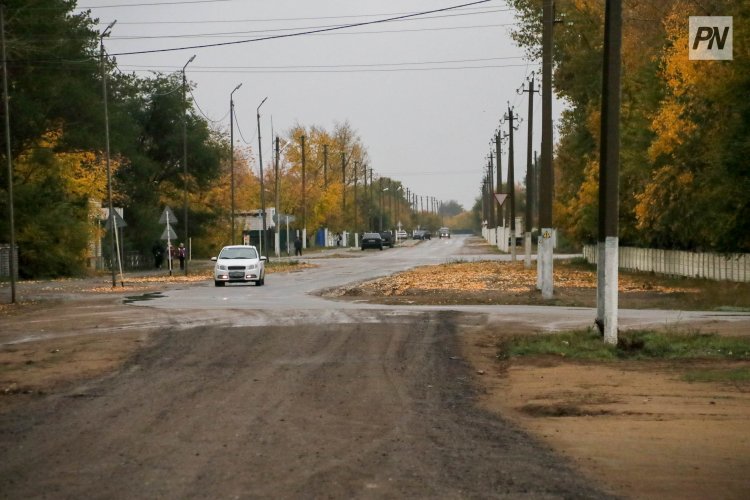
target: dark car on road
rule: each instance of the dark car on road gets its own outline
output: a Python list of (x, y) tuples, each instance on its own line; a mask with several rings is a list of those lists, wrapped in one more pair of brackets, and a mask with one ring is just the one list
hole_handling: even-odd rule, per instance
[(388, 247), (393, 248), (393, 236), (390, 231), (385, 231), (380, 233), (381, 237), (383, 240), (383, 245)]
[(418, 240), (426, 240), (431, 238), (431, 234), (429, 230), (419, 229), (414, 231), (413, 235), (413, 239)]
[(382, 236), (378, 233), (372, 232), (368, 232), (363, 234), (361, 244), (361, 249), (364, 250), (367, 248), (376, 248), (383, 251), (383, 240)]

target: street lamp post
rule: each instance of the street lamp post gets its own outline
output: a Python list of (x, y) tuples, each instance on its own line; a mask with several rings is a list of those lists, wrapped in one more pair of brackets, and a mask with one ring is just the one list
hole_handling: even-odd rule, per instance
[(256, 111), (258, 131), (259, 153), (260, 188), (262, 227), (262, 240), (263, 246), (265, 249), (266, 257), (268, 260), (267, 223), (265, 209), (265, 201), (264, 180), (262, 156), (260, 120), (260, 115), (259, 111), (261, 106), (266, 102), (267, 97), (265, 97), (258, 106)]
[(233, 135), (234, 113), (234, 108), (233, 95), (243, 84), (239, 83), (230, 94), (230, 132), (231, 154), (230, 160), (231, 194), (231, 235), (230, 242), (234, 246), (236, 233), (235, 226), (235, 181), (234, 158), (234, 144)]
[[(187, 247), (187, 251), (191, 254), (191, 246), (189, 243), (188, 218), (188, 176), (187, 153), (187, 135), (186, 128), (187, 114), (186, 91), (186, 78), (185, 71), (187, 66), (197, 57), (193, 55), (182, 68), (182, 87), (183, 109), (182, 125), (183, 141), (183, 186), (184, 190), (183, 199), (184, 240)], [(188, 271), (189, 254), (184, 260), (184, 273), (187, 277)]]
[(111, 249), (112, 261), (111, 266), (112, 288), (116, 287), (115, 266), (115, 258), (119, 259), (119, 253), (116, 248), (115, 239), (117, 230), (114, 213), (112, 198), (111, 166), (110, 159), (109, 117), (108, 112), (107, 82), (106, 75), (106, 70), (104, 62), (104, 54), (103, 38), (109, 34), (116, 21), (112, 21), (100, 35), (100, 60), (102, 81), (103, 93), (103, 99), (105, 119), (105, 155), (107, 182), (108, 207), (110, 231), (113, 236), (111, 239)]
[[(5, 134), (7, 163), (8, 185), (8, 205), (9, 209), (8, 213), (10, 238), (9, 263), (9, 274), (11, 289), (11, 302), (13, 305), (16, 301), (16, 263), (14, 259), (16, 250), (13, 190), (13, 175), (12, 154), (10, 140), (10, 127), (7, 65), (6, 57), (5, 24), (5, 6), (0, 4), (0, 39), (2, 43), (3, 96), (3, 100), (5, 115)], [(113, 288), (115, 282), (113, 269)]]

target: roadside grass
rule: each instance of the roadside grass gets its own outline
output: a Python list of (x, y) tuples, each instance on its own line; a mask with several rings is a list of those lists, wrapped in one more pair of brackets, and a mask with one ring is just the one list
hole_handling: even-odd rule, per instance
[(590, 327), (590, 329), (562, 333), (516, 336), (503, 339), (497, 345), (497, 356), (501, 359), (508, 359), (531, 356), (554, 356), (568, 359), (594, 361), (639, 360), (731, 360), (735, 361), (750, 360), (750, 339), (742, 337), (727, 337), (712, 333), (690, 332), (662, 332), (650, 330), (629, 331), (620, 333), (617, 346), (612, 346), (604, 343), (598, 331)]
[(691, 370), (682, 375), (682, 379), (688, 382), (697, 382), (712, 383), (721, 382), (744, 383), (750, 382), (750, 367), (739, 367), (730, 369), (711, 369)]

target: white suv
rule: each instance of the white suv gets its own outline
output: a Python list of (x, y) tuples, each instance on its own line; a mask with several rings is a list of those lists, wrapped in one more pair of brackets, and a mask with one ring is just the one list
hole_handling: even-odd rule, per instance
[(259, 255), (256, 247), (247, 245), (224, 246), (218, 256), (211, 259), (216, 262), (214, 272), (214, 282), (216, 287), (223, 286), (228, 282), (253, 282), (258, 286), (264, 285), (265, 275), (265, 267), (266, 257)]

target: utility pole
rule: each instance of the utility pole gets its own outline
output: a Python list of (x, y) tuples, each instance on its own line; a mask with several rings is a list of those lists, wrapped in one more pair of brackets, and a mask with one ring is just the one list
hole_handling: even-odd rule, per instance
[(371, 167), (369, 170), (369, 189), (368, 200), (369, 198), (368, 207), (368, 227), (374, 227), (374, 223), (371, 211), (373, 204), (373, 193), (372, 195), (373, 187), (373, 170)]
[[(11, 290), (11, 304), (16, 303), (16, 264), (15, 260), (16, 250), (15, 225), (14, 218), (13, 179), (13, 170), (10, 131), (8, 83), (5, 32), (5, 6), (0, 4), (0, 37), (2, 45), (3, 92), (4, 111), (5, 117), (5, 134), (7, 165), (8, 183), (8, 211), (10, 236), (9, 267)], [(108, 176), (108, 187), (110, 195), (109, 199), (110, 209), (110, 217), (112, 217), (111, 198), (111, 184), (109, 174)], [(116, 285), (114, 271), (114, 266), (112, 266), (112, 277), (113, 289)], [(102, 43), (102, 58), (103, 60), (103, 41)], [(102, 72), (104, 72), (103, 61), (102, 62)], [(106, 104), (106, 94), (105, 99)]]
[(300, 138), (301, 144), (301, 158), (302, 180), (302, 209), (303, 213), (302, 222), (302, 240), (303, 248), (307, 248), (306, 229), (306, 216), (307, 212), (306, 199), (306, 168), (305, 145), (305, 136), (301, 134)]
[(524, 220), (525, 231), (524, 239), (525, 253), (525, 268), (529, 269), (531, 266), (531, 254), (532, 238), (531, 234), (532, 228), (532, 212), (534, 185), (533, 178), (534, 180), (532, 159), (533, 141), (533, 103), (535, 90), (534, 86), (535, 82), (535, 75), (532, 71), (529, 81), (529, 88), (521, 91), (529, 93), (528, 114), (527, 149), (526, 188), (525, 221)]
[(262, 245), (265, 250), (266, 259), (270, 258), (269, 257), (268, 249), (267, 230), (266, 212), (265, 203), (264, 174), (263, 170), (262, 153), (261, 131), (260, 124), (260, 115), (259, 111), (261, 106), (266, 102), (267, 98), (266, 96), (258, 106), (256, 110), (258, 131), (259, 155), (260, 188), (261, 209), (262, 227)]
[(344, 152), (341, 152), (341, 158), (342, 180), (342, 224), (345, 224), (346, 202), (346, 156)]
[(279, 160), (280, 152), (279, 137), (276, 135), (275, 142), (275, 164), (274, 168), (275, 172), (274, 178), (275, 184), (275, 204), (276, 226), (275, 239), (277, 252), (275, 256), (280, 257), (281, 250), (280, 237), (281, 220), (279, 208), (280, 206), (280, 193), (279, 186), (280, 188), (279, 175)]
[(323, 164), (324, 180), (324, 189), (327, 190), (327, 174), (328, 152), (328, 145), (324, 143), (323, 148), (323, 152), (324, 160)]
[(381, 176), (379, 179), (379, 204), (380, 208), (379, 213), (379, 232), (383, 232), (383, 179)]
[(230, 175), (231, 207), (231, 232), (230, 243), (234, 246), (236, 233), (235, 226), (235, 180), (234, 157), (234, 136), (233, 132), (234, 116), (234, 106), (233, 95), (243, 84), (239, 83), (230, 94), (230, 143), (231, 147), (230, 162)]
[(543, 7), (542, 20), (543, 24), (542, 43), (542, 137), (541, 166), (539, 190), (539, 217), (540, 235), (538, 251), (538, 257), (541, 261), (541, 291), (543, 299), (553, 299), (553, 240), (554, 230), (552, 226), (553, 180), (553, 134), (552, 111), (552, 60), (554, 16), (553, 0), (543, 0)]
[(364, 230), (366, 232), (369, 225), (370, 210), (368, 195), (367, 170), (366, 164), (363, 164), (363, 186), (364, 190), (363, 195), (363, 202), (364, 206), (363, 211), (363, 217), (365, 217)]
[[(493, 155), (491, 151), (488, 158), (489, 178), (489, 184), (491, 189), (493, 184), (494, 174)], [(496, 221), (494, 205), (490, 205), (489, 216), (489, 227), (496, 228)]]
[(488, 220), (488, 209), (489, 205), (488, 200), (489, 202), (488, 193), (488, 186), (489, 184), (486, 171), (483, 179), (482, 192), (483, 210), (482, 225)]
[[(187, 138), (186, 129), (187, 113), (186, 90), (186, 78), (185, 71), (187, 66), (197, 57), (193, 55), (182, 68), (182, 89), (183, 111), (182, 119), (183, 145), (183, 189), (184, 187), (183, 201), (184, 239), (187, 250), (192, 255), (192, 249), (189, 241), (188, 220), (188, 176), (187, 153)], [(185, 257), (184, 273), (187, 277), (188, 271), (188, 264), (190, 260), (190, 255)]]
[(358, 234), (358, 230), (357, 226), (358, 220), (358, 205), (357, 194), (358, 172), (358, 168), (359, 162), (355, 160), (353, 172), (354, 173), (353, 184), (353, 228), (355, 235)]
[(393, 203), (395, 194), (392, 187), (392, 179), (390, 178), (388, 179), (389, 201), (389, 213), (390, 217), (389, 218), (390, 226), (392, 227), (394, 223), (393, 219), (394, 217)]
[[(112, 230), (111, 244), (112, 260), (111, 267), (112, 287), (116, 288), (115, 263), (115, 258), (119, 261), (120, 256), (116, 246), (116, 236), (117, 228), (112, 199), (112, 187), (110, 153), (109, 120), (106, 70), (105, 65), (105, 54), (103, 42), (103, 38), (109, 34), (116, 21), (114, 21), (100, 34), (100, 60), (102, 81), (105, 122), (105, 156), (107, 179), (108, 207), (110, 232)], [(5, 53), (4, 22), (4, 17), (0, 22), (2, 26), (4, 86), (6, 110), (6, 131), (9, 131), (7, 91), (7, 83)], [(11, 284), (15, 285), (14, 266), (15, 241), (11, 241), (10, 264)], [(8, 159), (10, 163), (10, 140), (9, 132), (6, 138), (8, 150)], [(12, 240), (14, 240), (14, 229), (11, 225)], [(11, 195), (10, 209), (12, 214), (13, 207)], [(4, 6), (0, 6), (0, 13), (4, 13)], [(9, 175), (13, 174), (10, 167)], [(12, 195), (12, 189), (8, 193)]]
[(599, 191), (599, 199), (597, 313), (596, 323), (599, 327), (606, 343), (616, 345), (618, 340), (618, 257), (619, 249), (618, 226), (619, 204), (619, 150), (620, 140), (619, 123), (620, 119), (622, 12), (621, 0), (606, 0), (603, 67), (600, 160)]
[[(502, 131), (498, 128), (495, 136), (497, 165), (496, 188), (497, 193), (503, 193), (502, 180), (502, 168), (501, 164), (502, 152)], [(502, 222), (503, 227), (505, 227), (504, 206), (499, 205), (494, 199), (495, 203), (493, 206), (496, 211), (497, 222), (498, 226)]]
[(514, 139), (513, 135), (514, 129), (514, 120), (515, 116), (513, 110), (509, 104), (506, 119), (508, 120), (509, 128), (508, 169), (508, 187), (510, 203), (510, 222), (511, 244), (511, 261), (516, 262), (516, 232), (515, 209), (515, 199), (514, 160)]

